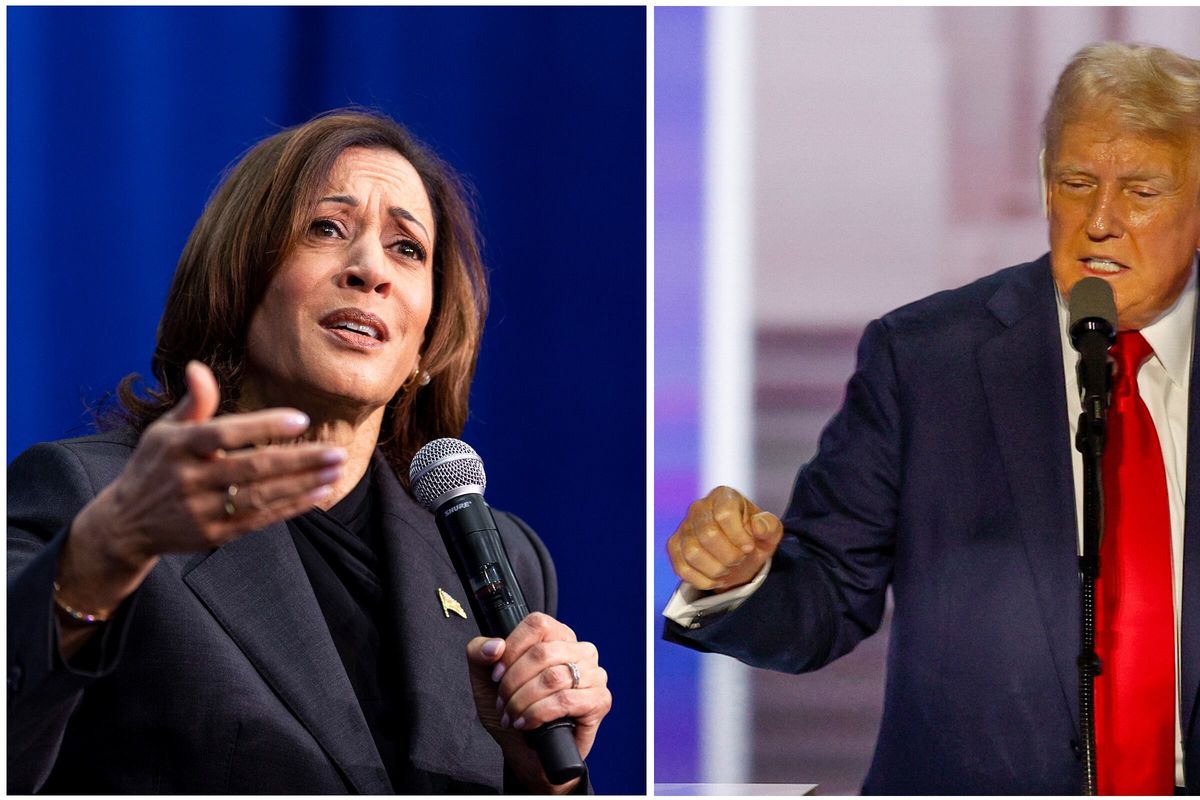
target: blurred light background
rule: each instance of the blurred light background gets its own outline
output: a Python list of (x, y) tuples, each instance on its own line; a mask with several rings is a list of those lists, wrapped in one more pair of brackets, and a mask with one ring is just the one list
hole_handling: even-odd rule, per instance
[[(481, 453), (490, 474), (488, 500), (529, 520), (555, 555), (560, 581), (559, 617), (598, 646), (616, 700), (589, 760), (596, 789), (602, 793), (642, 794), (645, 784), (645, 580), (643, 571), (645, 540), (646, 27), (644, 8), (295, 8), (8, 8), (7, 453), (10, 460), (34, 442), (88, 433), (87, 408), (131, 371), (148, 374), (158, 318), (180, 249), (223, 170), (258, 139), (332, 108), (355, 104), (379, 108), (407, 125), (475, 184), (493, 295), (465, 438)], [(592, 490), (607, 498), (604, 515), (579, 513)]]
[[(655, 611), (661, 611), (676, 584), (665, 556), (665, 542), (691, 501), (729, 477), (766, 509), (782, 512), (798, 467), (813, 455), (820, 430), (841, 401), (858, 337), (868, 320), (907, 302), (1039, 256), (1048, 249), (1037, 170), (1041, 117), (1058, 74), (1075, 51), (1089, 42), (1112, 39), (1161, 45), (1200, 57), (1200, 8), (662, 8), (655, 10)], [(655, 782), (817, 782), (822, 794), (856, 794), (869, 764), (880, 715), (887, 633), (885, 629), (822, 672), (797, 677), (750, 669), (724, 657), (699, 655), (659, 640), (655, 644)], [(713, 356), (715, 341), (745, 341), (750, 364), (738, 363), (738, 347)], [(730, 452), (728, 425), (743, 444), (740, 452)], [(729, 288), (729, 274), (744, 287), (745, 298)]]

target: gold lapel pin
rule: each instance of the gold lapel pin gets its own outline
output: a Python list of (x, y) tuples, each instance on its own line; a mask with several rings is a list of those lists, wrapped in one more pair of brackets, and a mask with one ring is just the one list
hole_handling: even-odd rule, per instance
[(445, 618), (449, 618), (451, 611), (466, 620), (467, 616), (461, 604), (441, 588), (439, 587), (437, 592)]

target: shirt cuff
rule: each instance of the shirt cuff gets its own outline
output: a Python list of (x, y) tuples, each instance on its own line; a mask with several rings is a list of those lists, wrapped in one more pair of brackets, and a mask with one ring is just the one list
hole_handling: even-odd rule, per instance
[(769, 572), (771, 561), (767, 560), (753, 579), (744, 585), (722, 592), (710, 594), (698, 589), (685, 581), (681, 582), (662, 612), (664, 616), (682, 626), (691, 629), (699, 627), (701, 617), (734, 611), (760, 587)]

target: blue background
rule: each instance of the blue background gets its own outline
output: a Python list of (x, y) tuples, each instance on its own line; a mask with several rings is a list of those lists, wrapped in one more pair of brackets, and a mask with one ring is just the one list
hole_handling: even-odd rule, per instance
[(561, 575), (560, 617), (599, 648), (615, 700), (589, 761), (598, 792), (640, 794), (645, 791), (645, 107), (645, 8), (324, 8), (8, 8), (8, 460), (34, 442), (88, 433), (88, 406), (133, 370), (147, 374), (162, 303), (181, 247), (223, 170), (255, 141), (325, 110), (354, 103), (377, 107), (409, 126), (476, 186), (493, 295), (465, 438), (481, 453), (489, 470), (489, 501), (526, 518), (548, 543)]

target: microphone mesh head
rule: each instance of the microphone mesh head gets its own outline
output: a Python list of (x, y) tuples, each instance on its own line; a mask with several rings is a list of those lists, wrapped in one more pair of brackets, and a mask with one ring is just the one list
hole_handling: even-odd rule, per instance
[(460, 440), (452, 438), (441, 438), (428, 443), (419, 450), (411, 462), (409, 474), (413, 492), (418, 502), (428, 510), (435, 510), (438, 500), (447, 493), (463, 487), (477, 487), (481, 495), (486, 487), (486, 478), (482, 462), (475, 450)]
[(1072, 329), (1081, 320), (1089, 318), (1098, 318), (1106, 321), (1115, 332), (1117, 325), (1117, 314), (1112, 287), (1104, 280), (1097, 277), (1087, 277), (1077, 282), (1071, 289), (1069, 300), (1070, 326)]

